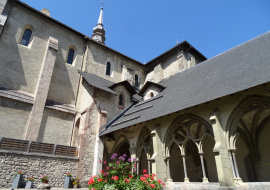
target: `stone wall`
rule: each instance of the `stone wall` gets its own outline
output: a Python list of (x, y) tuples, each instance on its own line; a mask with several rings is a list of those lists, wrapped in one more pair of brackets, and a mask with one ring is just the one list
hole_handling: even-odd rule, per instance
[(36, 187), (37, 184), (39, 184), (39, 177), (44, 174), (48, 175), (49, 185), (53, 187), (63, 187), (65, 175), (67, 173), (71, 173), (75, 178), (76, 172), (76, 167), (78, 160), (76, 159), (69, 159), (52, 157), (40, 156), (26, 155), (20, 154), (4, 153), (0, 153), (0, 188), (11, 188), (14, 176), (17, 171), (21, 171), (25, 174), (23, 179), (25, 180), (29, 177), (34, 177), (35, 179), (34, 186)]

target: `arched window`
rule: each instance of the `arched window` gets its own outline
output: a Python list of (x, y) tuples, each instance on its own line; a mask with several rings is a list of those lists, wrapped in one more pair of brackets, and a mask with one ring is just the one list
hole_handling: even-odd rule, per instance
[(67, 61), (68, 64), (72, 64), (73, 62), (74, 57), (74, 53), (75, 53), (73, 49), (69, 49)]
[(153, 96), (154, 98), (154, 95), (152, 91), (150, 94), (151, 99)]
[(110, 76), (111, 74), (111, 63), (109, 62), (107, 62), (106, 69), (106, 75)]
[(121, 93), (119, 96), (119, 105), (122, 106), (123, 106), (123, 95)]
[(32, 33), (33, 32), (29, 29), (26, 29), (24, 32), (22, 39), (20, 43), (21, 45), (28, 46), (28, 44), (29, 44)]
[(138, 76), (139, 75), (135, 74), (135, 86), (138, 87), (139, 87), (139, 83)]

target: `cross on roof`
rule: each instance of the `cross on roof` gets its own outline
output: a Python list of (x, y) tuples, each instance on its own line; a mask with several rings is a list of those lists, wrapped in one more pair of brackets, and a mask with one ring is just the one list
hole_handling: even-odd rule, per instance
[(106, 3), (102, 1), (102, 7), (103, 9), (103, 4), (104, 4)]

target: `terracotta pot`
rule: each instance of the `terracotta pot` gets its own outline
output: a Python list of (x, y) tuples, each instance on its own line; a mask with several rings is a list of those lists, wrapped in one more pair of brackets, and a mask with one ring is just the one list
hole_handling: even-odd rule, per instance
[(43, 182), (47, 184), (49, 181), (50, 180), (46, 180)]

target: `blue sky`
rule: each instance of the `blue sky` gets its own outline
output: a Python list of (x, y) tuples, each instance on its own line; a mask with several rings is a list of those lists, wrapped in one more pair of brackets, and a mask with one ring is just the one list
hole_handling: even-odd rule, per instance
[[(147, 62), (171, 48), (175, 46), (178, 38), (179, 42), (186, 40), (199, 51), (208, 58), (212, 57), (266, 32), (270, 30), (270, 0), (199, 0), (142, 0), (104, 0), (104, 27), (106, 30), (106, 45), (124, 54), (141, 62)], [(92, 29), (96, 26), (98, 19), (101, 5), (101, 1), (97, 0), (21, 0), (38, 10), (46, 7), (51, 13), (51, 17), (56, 19), (88, 36), (92, 36)]]

